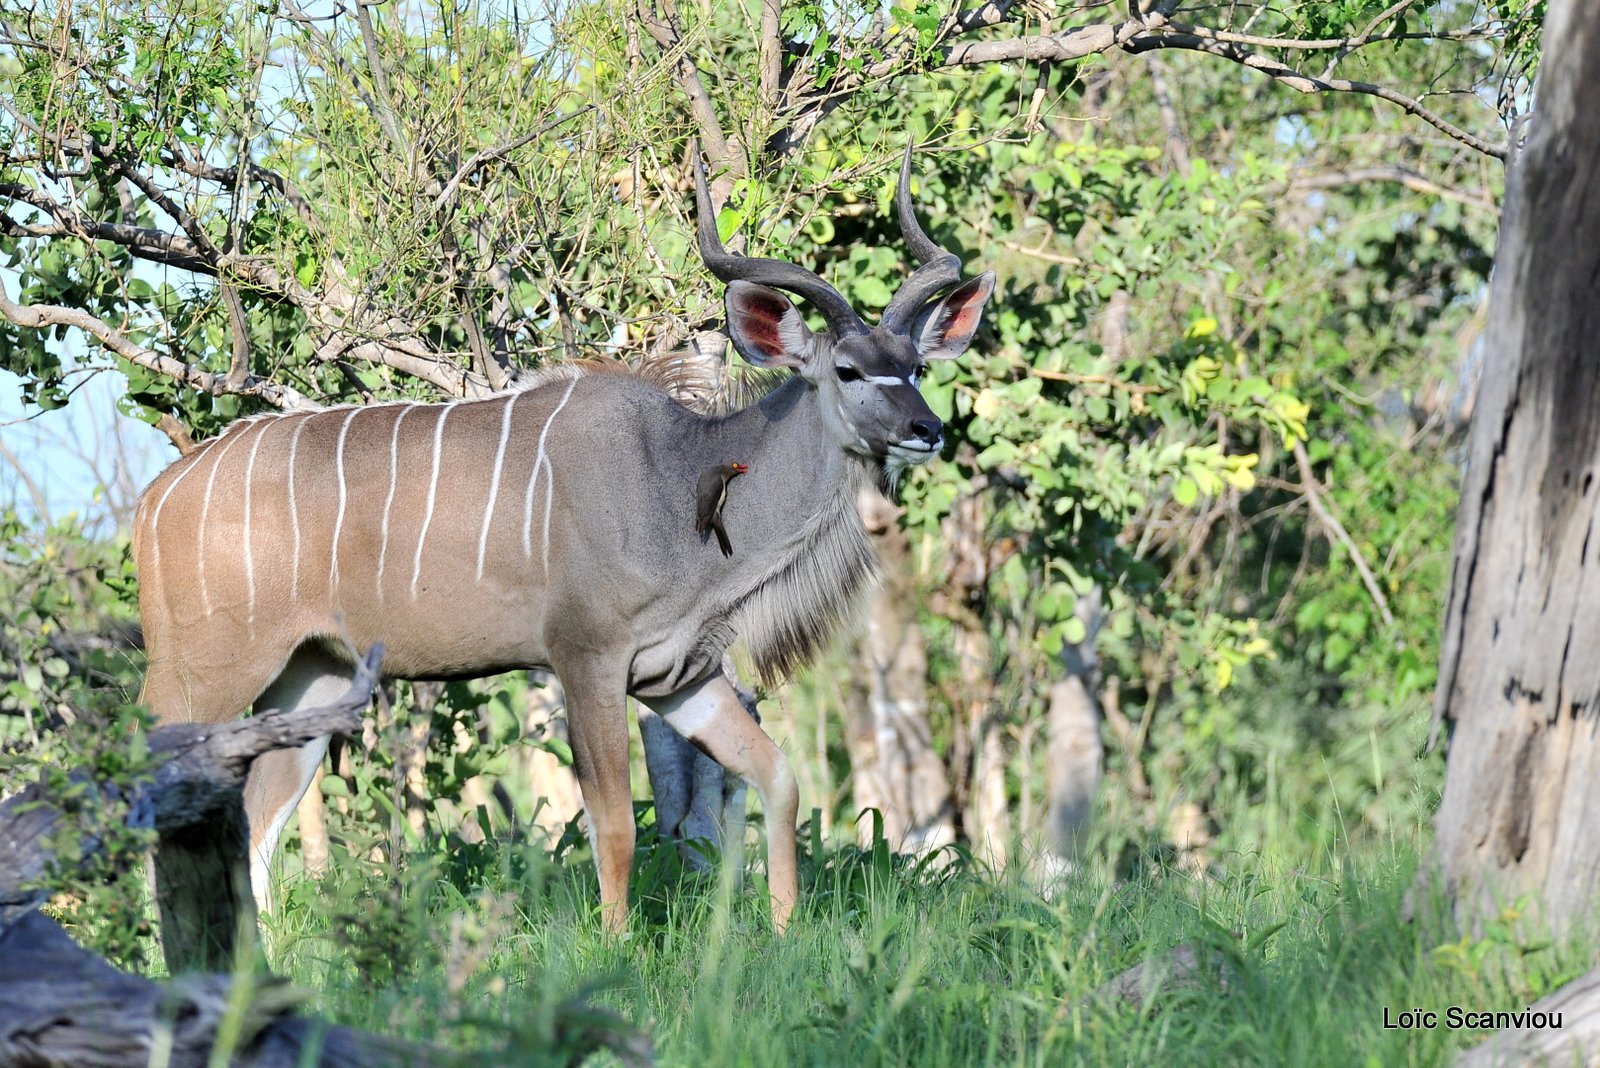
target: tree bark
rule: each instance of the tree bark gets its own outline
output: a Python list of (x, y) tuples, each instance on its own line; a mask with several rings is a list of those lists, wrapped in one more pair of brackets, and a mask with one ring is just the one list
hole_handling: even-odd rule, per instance
[[(858, 504), (867, 529), (876, 543), (885, 578), (872, 596), (867, 619), (867, 633), (858, 653), (865, 666), (866, 688), (847, 736), (853, 769), (855, 816), (872, 807), (881, 812), (884, 837), (895, 851), (923, 855), (955, 841), (954, 814), (944, 763), (934, 748), (928, 719), (927, 662), (924, 634), (916, 621), (909, 589), (910, 555), (906, 536), (897, 523), (899, 508), (876, 491), (864, 491)], [(857, 819), (858, 838), (871, 838), (872, 823)]]
[[(129, 798), (129, 818), (137, 826), (153, 827), (159, 837), (155, 867), (157, 901), (163, 921), (163, 949), (171, 973), (201, 967), (233, 967), (239, 933), (254, 931), (254, 907), (249, 885), (242, 791), (251, 762), (263, 752), (300, 745), (329, 733), (355, 730), (372, 691), (383, 652), (380, 644), (359, 663), (351, 691), (332, 706), (288, 712), (272, 712), (220, 725), (177, 724), (150, 733), (149, 751), (172, 756)], [(44, 895), (37, 887), (50, 858), (45, 843), (56, 824), (68, 816), (42, 784), (35, 784), (0, 806), (0, 931), (39, 905)]]
[[(529, 784), (535, 807), (532, 817), (533, 825), (550, 845), (559, 839), (567, 825), (582, 812), (582, 802), (575, 772), (551, 750), (530, 745), (520, 746), (514, 764)], [(523, 732), (529, 738), (549, 738), (567, 744), (567, 728), (564, 712), (564, 692), (552, 671), (530, 672), (530, 681), (540, 683), (528, 690), (523, 715)]]
[(1532, 895), (1557, 933), (1589, 917), (1600, 885), (1600, 661), (1593, 655), (1600, 642), (1600, 544), (1592, 541), (1600, 514), (1600, 364), (1594, 345), (1600, 334), (1600, 198), (1594, 194), (1594, 175), (1600, 172), (1600, 109), (1593, 106), (1592, 89), (1600, 80), (1600, 26), (1574, 0), (1558, 0), (1550, 6), (1533, 134), (1511, 169), (1490, 301), (1487, 353), (1459, 514), (1450, 596), (1445, 621), (1435, 721), (1448, 731), (1446, 784), (1436, 823), (1435, 864), (1422, 877), (1436, 877), (1460, 924), (1470, 929), (1520, 897)]
[(947, 588), (936, 601), (942, 614), (950, 620), (952, 651), (957, 664), (956, 710), (965, 727), (965, 745), (956, 747), (955, 756), (968, 776), (962, 796), (962, 832), (977, 857), (996, 870), (1005, 868), (1012, 836), (1008, 790), (1006, 782), (1005, 722), (996, 700), (990, 636), (984, 619), (988, 580), (995, 564), (995, 548), (988, 540), (986, 528), (988, 479), (981, 473), (973, 478), (971, 490), (956, 501), (941, 525), (950, 566)]
[(1525, 1068), (1531, 1066), (1562, 1068), (1575, 1065), (1592, 1066), (1600, 1063), (1600, 969), (1595, 969), (1570, 982), (1525, 1009), (1527, 1025), (1502, 1030), (1486, 1041), (1464, 1053), (1456, 1063), (1456, 1068)]
[(1046, 849), (1041, 855), (1048, 877), (1066, 875), (1077, 858), (1090, 823), (1102, 775), (1103, 749), (1100, 732), (1102, 717), (1097, 695), (1100, 674), (1095, 642), (1103, 617), (1101, 594), (1098, 588), (1079, 598), (1075, 613), (1085, 622), (1086, 634), (1083, 642), (1065, 644), (1061, 653), (1067, 676), (1052, 684), (1047, 714), (1047, 779), (1049, 796)]
[(250, 983), (250, 994), (230, 1064), (255, 1068), (290, 1068), (307, 1064), (331, 1068), (372, 1068), (379, 1065), (414, 1066), (456, 1062), (450, 1052), (367, 1034), (289, 1013), (304, 995), (277, 979), (198, 974), (165, 985), (121, 971), (74, 943), (60, 927), (40, 913), (30, 912), (0, 930), (0, 1066), (73, 1065), (138, 1068), (160, 1062), (176, 1068), (201, 1068), (213, 1062), (214, 1046), (235, 1001), (234, 983)]

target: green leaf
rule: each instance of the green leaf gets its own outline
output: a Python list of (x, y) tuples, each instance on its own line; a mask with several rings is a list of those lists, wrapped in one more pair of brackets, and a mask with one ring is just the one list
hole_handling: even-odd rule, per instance
[(860, 303), (874, 307), (884, 307), (892, 300), (892, 292), (887, 284), (881, 279), (870, 276), (858, 278), (853, 288), (855, 296)]
[(730, 205), (724, 207), (718, 215), (717, 225), (719, 240), (725, 243), (740, 229), (744, 222), (745, 216), (743, 212)]

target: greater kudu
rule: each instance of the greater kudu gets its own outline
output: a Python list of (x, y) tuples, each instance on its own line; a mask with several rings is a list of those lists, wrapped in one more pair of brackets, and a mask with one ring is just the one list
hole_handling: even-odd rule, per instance
[[(781, 752), (746, 712), (721, 669), (724, 650), (741, 638), (762, 675), (772, 680), (811, 657), (873, 574), (874, 560), (855, 505), (862, 485), (888, 486), (901, 470), (938, 454), (944, 428), (917, 390), (925, 360), (956, 358), (970, 342), (995, 281), (992, 272), (960, 285), (960, 260), (936, 246), (919, 227), (909, 193), (909, 149), (896, 195), (901, 227), (920, 265), (871, 329), (820, 276), (786, 261), (732, 256), (721, 246), (699, 162), (695, 160), (700, 256), (726, 287), (727, 327), (737, 350), (754, 365), (797, 372), (755, 404), (721, 416), (692, 413), (651, 380), (585, 363), (538, 374), (530, 387), (487, 399), (436, 404), (395, 403), (248, 419), (171, 465), (143, 494), (134, 527), (148, 670), (142, 698), (161, 721), (227, 721), (249, 706), (291, 708), (327, 701), (349, 685), (344, 641), (385, 643), (384, 672), (393, 678), (465, 678), (538, 665), (553, 668), (566, 690), (572, 755), (591, 823), (605, 922), (622, 927), (634, 842), (625, 704), (631, 694), (731, 771), (755, 783), (767, 815), (769, 885), (774, 926), (784, 928), (795, 900), (796, 784)], [(322, 759), (327, 742), (259, 759), (247, 790), (253, 880), (260, 894), (279, 834)], [(707, 469), (734, 460), (749, 467), (729, 488), (722, 515), (737, 544), (730, 558), (696, 528), (696, 484)], [(827, 321), (818, 335), (774, 286), (805, 298)]]

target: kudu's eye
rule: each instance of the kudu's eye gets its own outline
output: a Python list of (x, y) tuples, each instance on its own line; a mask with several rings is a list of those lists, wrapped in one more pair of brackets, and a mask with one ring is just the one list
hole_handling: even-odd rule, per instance
[(926, 369), (925, 364), (919, 364), (914, 367), (910, 373), (909, 378), (910, 383), (914, 386), (919, 386)]
[(859, 381), (862, 376), (860, 371), (853, 367), (848, 365), (836, 365), (836, 372), (838, 379), (842, 382), (847, 383)]

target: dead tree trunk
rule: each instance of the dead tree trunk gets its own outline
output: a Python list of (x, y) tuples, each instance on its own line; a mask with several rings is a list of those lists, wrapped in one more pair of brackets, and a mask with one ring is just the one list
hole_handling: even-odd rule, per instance
[[(352, 689), (333, 706), (264, 714), (224, 725), (176, 725), (151, 732), (149, 750), (171, 755), (128, 799), (128, 819), (137, 826), (154, 828), (159, 837), (163, 942), (170, 970), (177, 973), (199, 964), (221, 963), (225, 974), (187, 974), (166, 985), (123, 972), (76, 944), (60, 927), (36, 910), (48, 894), (41, 881), (51, 862), (52, 832), (71, 816), (46, 787), (38, 783), (0, 805), (0, 1067), (52, 1065), (143, 1066), (157, 1062), (180, 1068), (217, 1064), (219, 1035), (232, 1033), (225, 1063), (257, 1068), (423, 1066), (461, 1061), (453, 1051), (376, 1036), (292, 1014), (305, 995), (277, 979), (235, 969), (234, 938), (253, 924), (254, 910), (244, 859), (242, 793), (250, 762), (266, 751), (297, 746), (331, 732), (356, 733), (376, 682), (383, 649), (376, 645), (357, 666)], [(649, 1039), (608, 1012), (584, 1003), (581, 997), (557, 1008), (556, 1040), (576, 1058), (603, 1047), (632, 1068), (647, 1066), (652, 1059)], [(195, 881), (218, 870), (238, 876), (202, 884)], [(507, 1058), (503, 1050), (476, 1059), (498, 1064)]]
[(959, 774), (966, 773), (966, 789), (962, 791), (962, 832), (977, 857), (998, 871), (1006, 866), (1012, 834), (1006, 774), (1005, 720), (996, 698), (992, 644), (984, 616), (988, 580), (997, 564), (996, 549), (987, 536), (988, 507), (985, 497), (991, 486), (987, 475), (975, 475), (969, 492), (956, 501), (942, 525), (949, 565), (947, 589), (934, 599), (937, 610), (952, 622), (951, 643), (958, 675), (954, 705), (965, 726), (964, 744), (954, 748)]
[(1595, 969), (1572, 981), (1526, 1008), (1522, 1014), (1524, 1025), (1502, 1030), (1483, 1043), (1465, 1052), (1456, 1062), (1456, 1068), (1507, 1068), (1589, 1066), (1600, 1064), (1600, 969)]
[[(745, 825), (747, 788), (743, 779), (724, 770), (720, 765), (686, 739), (661, 717), (639, 705), (638, 719), (660, 834), (677, 842), (680, 855), (692, 869), (707, 870), (711, 864), (705, 850), (694, 843), (704, 843), (724, 852), (733, 863), (740, 864)], [(724, 657), (723, 668), (750, 715), (760, 721), (754, 694), (741, 684), (730, 658)]]
[(1600, 887), (1600, 693), (1600, 543), (1593, 540), (1600, 517), (1600, 363), (1594, 348), (1600, 333), (1600, 198), (1594, 194), (1594, 175), (1600, 172), (1600, 109), (1594, 106), (1593, 87), (1600, 82), (1600, 27), (1578, 2), (1558, 0), (1550, 5), (1533, 134), (1511, 168), (1491, 296), (1486, 358), (1459, 514), (1451, 589), (1444, 630), (1435, 719), (1447, 729), (1447, 779), (1439, 812), (1433, 869), (1460, 923), (1470, 928), (1504, 904), (1532, 893), (1557, 932), (1589, 916)]
[[(519, 747), (513, 765), (529, 785), (534, 802), (532, 823), (548, 845), (558, 841), (567, 825), (582, 812), (582, 802), (575, 773), (555, 752), (540, 746), (524, 745)], [(550, 740), (568, 744), (564, 693), (554, 673), (540, 670), (529, 673), (530, 681), (538, 684), (528, 689), (523, 714), (523, 733), (528, 738)]]
[(1067, 874), (1078, 857), (1090, 822), (1102, 775), (1103, 749), (1100, 732), (1102, 717), (1097, 695), (1100, 678), (1099, 663), (1095, 645), (1103, 614), (1100, 589), (1079, 598), (1075, 613), (1085, 623), (1086, 635), (1081, 643), (1065, 643), (1061, 655), (1068, 675), (1051, 685), (1047, 716), (1047, 781), (1049, 797), (1046, 841), (1039, 857), (1047, 879)]
[(336, 705), (284, 714), (269, 714), (219, 726), (177, 725), (153, 732), (149, 744), (153, 753), (170, 752), (173, 757), (159, 769), (151, 794), (159, 837), (153, 864), (157, 906), (160, 914), (163, 952), (170, 973), (233, 968), (239, 948), (254, 938), (256, 915), (249, 877), (247, 824), (241, 797), (250, 762), (266, 751), (300, 745), (327, 734), (357, 730), (375, 684), (383, 647), (378, 645), (359, 663), (351, 689)]
[[(928, 719), (927, 662), (924, 634), (916, 621), (908, 589), (910, 566), (908, 541), (898, 525), (898, 507), (875, 491), (864, 491), (858, 504), (867, 529), (877, 545), (886, 580), (873, 592), (867, 619), (867, 631), (858, 653), (865, 664), (865, 698), (858, 713), (864, 721), (853, 726), (849, 734), (857, 816), (868, 807), (882, 812), (884, 838), (897, 851), (922, 855), (955, 842), (954, 813), (944, 763), (934, 748)], [(858, 835), (870, 835), (870, 823), (859, 822)]]
[(167, 985), (122, 972), (78, 945), (55, 923), (37, 911), (29, 911), (0, 929), (0, 1066), (93, 1065), (103, 1068), (142, 1068), (156, 1062), (176, 1068), (201, 1068), (211, 1063), (218, 1034), (237, 999), (233, 983), (252, 983), (230, 1064), (258, 1068), (288, 1068), (307, 1064), (330, 1068), (416, 1067), (455, 1061), (447, 1052), (379, 1037), (288, 1013), (303, 995), (275, 979), (255, 981), (230, 975), (195, 975)]
[[(164, 1041), (171, 1041), (168, 1064), (206, 1064), (229, 1003), (231, 976), (194, 977), (170, 988), (121, 972), (77, 945), (54, 923), (36, 911), (45, 894), (40, 881), (52, 859), (47, 843), (66, 814), (44, 786), (35, 784), (0, 807), (0, 1064), (147, 1064)], [(171, 756), (129, 800), (129, 819), (157, 830), (156, 880), (167, 966), (175, 974), (198, 967), (232, 969), (239, 934), (252, 930), (255, 916), (249, 883), (241, 792), (252, 760), (268, 750), (297, 746), (333, 731), (354, 731), (368, 702), (382, 653), (380, 645), (359, 666), (352, 690), (334, 706), (259, 716), (220, 726), (176, 725), (151, 733), (150, 750)], [(283, 984), (271, 980), (258, 988), (253, 1027), (241, 1039), (236, 1060), (244, 1064), (287, 1065), (310, 1062), (327, 1065), (426, 1064), (436, 1059), (427, 1051), (284, 1015), (292, 1003), (272, 996)]]

